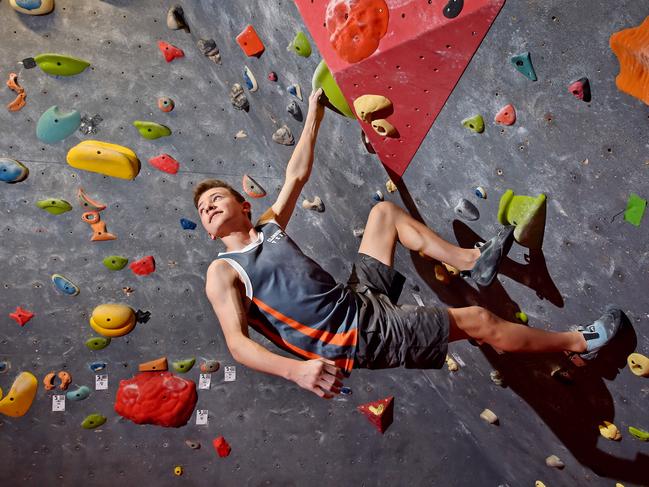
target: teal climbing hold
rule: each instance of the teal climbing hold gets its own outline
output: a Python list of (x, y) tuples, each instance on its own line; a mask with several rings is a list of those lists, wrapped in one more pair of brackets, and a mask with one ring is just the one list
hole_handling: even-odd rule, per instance
[(44, 53), (23, 61), (26, 68), (30, 65), (29, 61), (31, 61), (37, 65), (47, 74), (59, 76), (72, 76), (80, 73), (90, 66), (90, 63), (82, 59), (64, 55), (51, 53)]
[(151, 140), (171, 135), (171, 130), (167, 127), (163, 125), (153, 122), (147, 121), (134, 121), (133, 124), (138, 130), (141, 136)]
[(41, 200), (36, 203), (36, 206), (44, 210), (53, 215), (58, 215), (70, 211), (73, 207), (66, 201), (61, 199), (53, 198)]
[(92, 350), (98, 351), (106, 347), (111, 343), (111, 339), (107, 337), (92, 337), (85, 342), (85, 346)]
[(116, 271), (123, 269), (128, 263), (129, 259), (121, 256), (113, 255), (107, 257), (103, 259), (104, 266), (111, 270)]
[(58, 290), (67, 295), (74, 296), (79, 294), (80, 290), (78, 286), (71, 281), (65, 277), (59, 274), (53, 274), (51, 278), (54, 285)]
[(102, 425), (106, 422), (107, 418), (101, 414), (95, 413), (87, 416), (80, 425), (85, 429), (92, 429), (98, 427)]
[(195, 363), (195, 358), (191, 358), (189, 359), (188, 359), (172, 362), (172, 366), (173, 368), (176, 372), (183, 373), (187, 372), (192, 368)]
[(479, 114), (466, 118), (461, 122), (463, 126), (474, 132), (479, 133), (484, 132), (485, 127), (483, 117)]
[(291, 42), (288, 46), (287, 49), (294, 52), (299, 55), (303, 57), (309, 57), (312, 51), (310, 44), (304, 32), (299, 31)]
[(517, 70), (532, 81), (537, 81), (537, 77), (533, 66), (531, 60), (529, 51), (521, 54), (513, 56), (511, 59), (512, 63)]
[(86, 386), (81, 386), (76, 389), (68, 391), (66, 394), (66, 398), (71, 401), (78, 401), (86, 399), (90, 394), (90, 389)]
[(52, 144), (60, 141), (72, 134), (78, 129), (81, 123), (81, 118), (80, 114), (76, 109), (68, 112), (63, 112), (59, 110), (58, 106), (52, 106), (42, 114), (37, 123), (36, 134), (38, 139), (46, 143)]

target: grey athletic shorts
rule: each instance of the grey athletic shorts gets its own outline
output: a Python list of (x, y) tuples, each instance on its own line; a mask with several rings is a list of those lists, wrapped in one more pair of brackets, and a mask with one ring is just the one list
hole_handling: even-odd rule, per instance
[(447, 309), (442, 307), (427, 307), (396, 304), (406, 278), (399, 272), (370, 256), (359, 253), (347, 284), (355, 293), (359, 307), (359, 335), (354, 367), (358, 368), (377, 369), (399, 367), (425, 369), (440, 368), (444, 365), (448, 347), (449, 327), (449, 318)]

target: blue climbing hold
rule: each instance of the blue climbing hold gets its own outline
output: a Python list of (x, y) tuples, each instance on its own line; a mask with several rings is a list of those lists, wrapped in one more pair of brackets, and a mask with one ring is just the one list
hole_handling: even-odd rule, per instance
[(3, 373), (7, 371), (9, 366), (8, 363), (8, 362), (3, 361), (1, 362), (0, 363), (0, 373)]
[(75, 132), (79, 127), (81, 123), (81, 115), (76, 109), (68, 112), (63, 112), (59, 110), (58, 106), (52, 106), (42, 114), (38, 121), (36, 131), (37, 138), (43, 142), (52, 144), (63, 140), (67, 137)]
[(54, 274), (51, 278), (53, 283), (57, 289), (65, 294), (73, 296), (79, 294), (80, 290), (78, 286), (65, 277), (59, 274)]
[(15, 0), (15, 2), (17, 6), (27, 10), (34, 10), (40, 8), (42, 4), (42, 0)]
[(377, 202), (379, 202), (384, 201), (384, 197), (383, 193), (379, 190), (378, 190), (374, 193), (373, 198), (373, 200)]
[(529, 51), (521, 54), (513, 56), (511, 59), (512, 63), (517, 70), (532, 81), (537, 81), (537, 77), (533, 66), (531, 60)]
[(188, 230), (194, 230), (197, 226), (197, 224), (190, 220), (185, 218), (180, 218), (180, 223), (183, 229)]
[(94, 372), (98, 372), (103, 370), (106, 368), (107, 364), (104, 362), (94, 362), (90, 364), (89, 363), (89, 368)]
[(90, 389), (86, 386), (80, 386), (75, 390), (71, 390), (66, 393), (67, 400), (74, 401), (78, 401), (86, 399), (90, 394)]
[(350, 387), (344, 386), (343, 386), (340, 391), (342, 395), (348, 395), (352, 394), (352, 390)]
[(0, 158), (0, 181), (11, 184), (23, 181), (27, 178), (29, 171), (27, 167), (15, 160), (7, 158)]

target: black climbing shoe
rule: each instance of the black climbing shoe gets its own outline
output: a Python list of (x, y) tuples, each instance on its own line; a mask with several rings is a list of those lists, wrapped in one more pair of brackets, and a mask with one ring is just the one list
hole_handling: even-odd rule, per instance
[(595, 358), (600, 350), (610, 342), (614, 338), (618, 331), (622, 322), (622, 318), (623, 314), (622, 310), (612, 305), (608, 305), (605, 310), (604, 314), (592, 324), (585, 327), (578, 327), (577, 330), (581, 332), (586, 340), (587, 346), (586, 352), (579, 354), (582, 359), (587, 360), (591, 360)]
[(514, 226), (504, 226), (497, 235), (479, 247), (481, 253), (474, 266), (471, 270), (463, 271), (460, 274), (465, 277), (469, 277), (479, 285), (485, 287), (490, 285), (497, 274), (500, 263), (510, 250), (513, 240)]

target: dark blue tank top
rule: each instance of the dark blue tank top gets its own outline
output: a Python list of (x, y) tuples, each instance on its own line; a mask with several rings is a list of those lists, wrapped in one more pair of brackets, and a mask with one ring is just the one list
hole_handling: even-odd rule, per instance
[(338, 283), (314, 261), (305, 255), (296, 244), (274, 220), (255, 227), (259, 239), (238, 251), (219, 253), (217, 258), (228, 262), (239, 274), (245, 285), (246, 295), (251, 301), (248, 316), (249, 323), (253, 328), (283, 349), (304, 359), (325, 358), (332, 360), (347, 376), (352, 371), (357, 340), (357, 302), (352, 292), (348, 287)]

